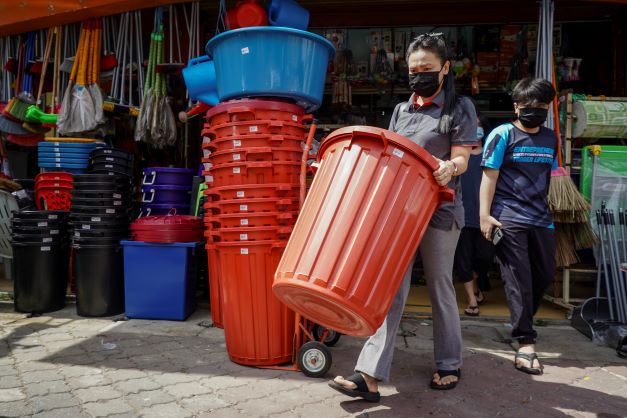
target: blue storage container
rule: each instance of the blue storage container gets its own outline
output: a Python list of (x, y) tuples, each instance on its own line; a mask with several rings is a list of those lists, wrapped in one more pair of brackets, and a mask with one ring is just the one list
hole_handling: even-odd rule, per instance
[(135, 241), (121, 241), (124, 253), (125, 313), (128, 318), (168, 320), (185, 320), (195, 309), (195, 293), (198, 271), (198, 264), (196, 259), (202, 250), (202, 244), (194, 242), (188, 243), (160, 244)]
[(314, 111), (321, 105), (328, 63), (335, 56), (335, 48), (331, 42), (316, 34), (292, 28), (264, 26), (266, 27), (248, 27), (224, 32), (212, 38), (206, 45), (206, 53), (214, 60), (218, 98), (222, 101), (247, 97), (282, 97), (295, 100), (308, 111)]

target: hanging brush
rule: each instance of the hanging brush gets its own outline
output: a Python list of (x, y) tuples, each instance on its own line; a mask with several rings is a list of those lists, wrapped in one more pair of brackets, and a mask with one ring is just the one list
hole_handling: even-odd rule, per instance
[[(25, 71), (23, 72), (22, 91), (5, 109), (13, 120), (24, 121), (29, 106), (35, 104), (35, 100), (31, 93), (32, 85), (32, 76)], [(34, 58), (35, 40), (35, 35), (32, 31), (28, 36), (26, 43), (26, 49), (23, 63), (27, 63)]]
[[(44, 56), (42, 62), (42, 68), (36, 100), (36, 104), (29, 106), (25, 115), (25, 120), (28, 122), (51, 125), (56, 125), (57, 119), (57, 114), (47, 114), (40, 108), (44, 85), (45, 77), (52, 48), (53, 39), (55, 39), (55, 71), (57, 66), (60, 40), (60, 31), (58, 27), (54, 27), (49, 29), (46, 41)], [(53, 84), (53, 95), (57, 93), (55, 91), (57, 75), (55, 72)], [(24, 128), (35, 133), (38, 133), (28, 128), (38, 129), (37, 127), (24, 125)]]

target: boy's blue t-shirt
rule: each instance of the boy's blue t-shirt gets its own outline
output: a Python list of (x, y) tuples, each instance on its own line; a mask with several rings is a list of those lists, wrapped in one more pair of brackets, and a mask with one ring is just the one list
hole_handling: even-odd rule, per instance
[(491, 132), (486, 141), (483, 152), (482, 167), (500, 170), (491, 209), (491, 215), (501, 222), (506, 221), (544, 227), (553, 228), (553, 223), (547, 200), (551, 169), (557, 168), (557, 138), (555, 132), (542, 126), (537, 134), (531, 134), (520, 130), (511, 123), (507, 123), (498, 127)]

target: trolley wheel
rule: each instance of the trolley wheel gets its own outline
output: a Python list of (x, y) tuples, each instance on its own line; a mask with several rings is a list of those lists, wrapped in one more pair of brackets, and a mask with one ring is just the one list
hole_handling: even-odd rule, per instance
[(322, 343), (315, 341), (309, 341), (302, 346), (299, 350), (297, 360), (299, 369), (307, 376), (316, 378), (324, 376), (330, 368), (332, 363), (332, 356), (330, 350)]
[[(323, 342), (326, 346), (331, 347), (335, 346), (339, 340), (342, 334), (334, 330), (332, 330), (317, 324), (315, 324), (312, 330), (312, 334), (315, 340)], [(323, 341), (321, 341), (322, 335), (324, 331), (328, 331), (326, 339)]]

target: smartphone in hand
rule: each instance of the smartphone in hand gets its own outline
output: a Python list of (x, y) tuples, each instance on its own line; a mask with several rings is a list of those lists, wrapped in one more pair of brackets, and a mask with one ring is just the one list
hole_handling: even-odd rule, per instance
[(493, 245), (497, 245), (503, 237), (503, 235), (502, 231), (499, 227), (495, 227), (493, 230), (492, 237), (492, 241)]

